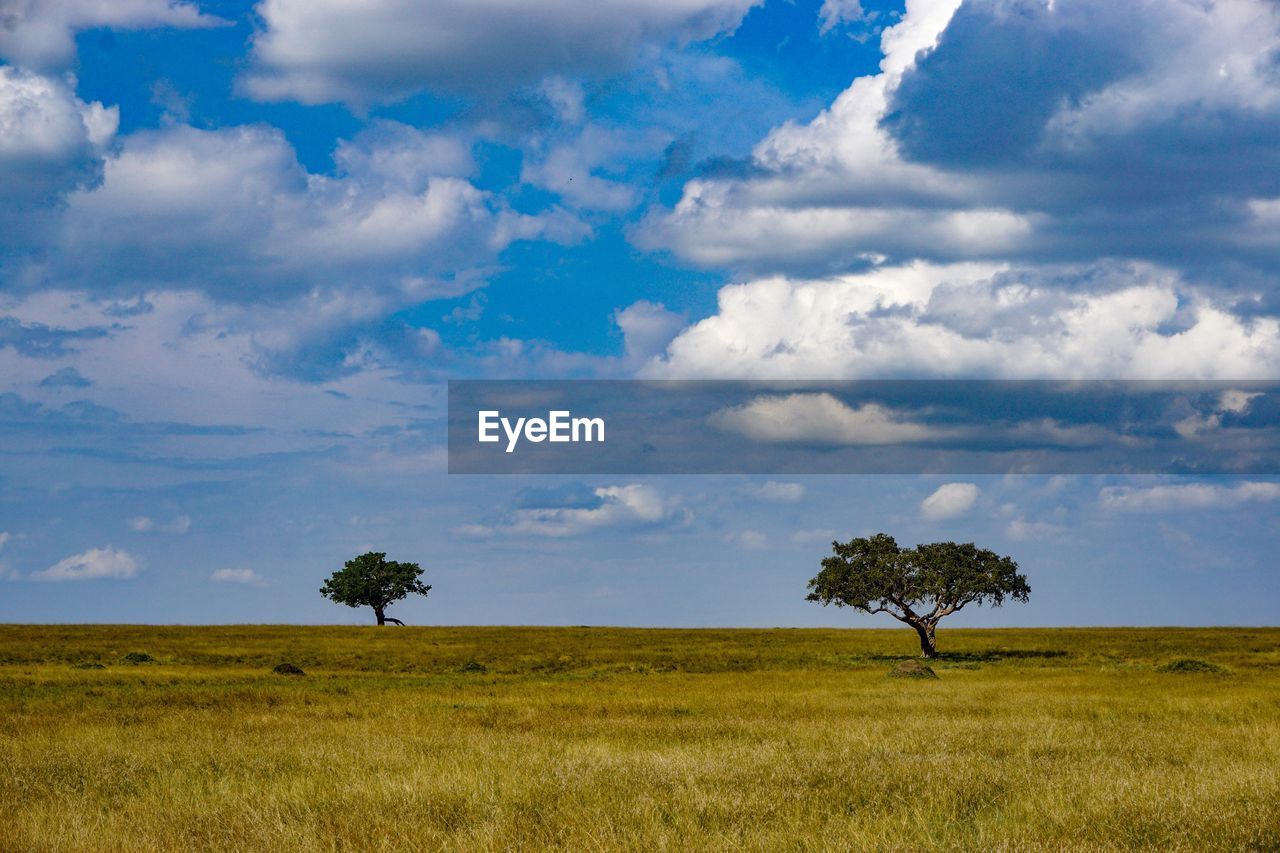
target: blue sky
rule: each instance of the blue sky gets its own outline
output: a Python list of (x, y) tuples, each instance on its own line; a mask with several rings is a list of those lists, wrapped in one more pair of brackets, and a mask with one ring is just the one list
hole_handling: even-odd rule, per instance
[[(55, 0), (0, 4), (0, 621), (365, 622), (367, 615), (327, 603), (315, 592), (324, 576), (363, 549), (423, 563), (434, 592), (396, 612), (408, 622), (687, 625), (881, 624), (802, 601), (830, 539), (887, 530), (903, 541), (974, 540), (1018, 558), (1034, 587), (1031, 604), (953, 617), (965, 624), (1272, 624), (1280, 596), (1273, 554), (1280, 550), (1280, 482), (1268, 477), (459, 477), (445, 474), (445, 380), (452, 378), (850, 378), (1275, 379), (1280, 373), (1280, 10), (1264, 0), (1114, 4), (1091, 0), (912, 0), (904, 6), (847, 0), (544, 0), (208, 2)], [(1238, 396), (1196, 416), (1196, 435), (1227, 428), (1254, 403)]]

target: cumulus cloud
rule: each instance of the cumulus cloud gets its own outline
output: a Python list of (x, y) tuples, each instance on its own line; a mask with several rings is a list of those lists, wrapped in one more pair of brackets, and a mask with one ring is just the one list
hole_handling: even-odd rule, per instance
[[(58, 244), (58, 257), (41, 270), (49, 278), (127, 292), (158, 286), (195, 288), (233, 299), (273, 299), (326, 285), (400, 292), (418, 299), (470, 290), (465, 272), (491, 265), (497, 252), (515, 240), (542, 238), (573, 240), (585, 235), (585, 226), (555, 210), (541, 216), (519, 214), (457, 174), (468, 169), (469, 157), (458, 142), (382, 124), (337, 149), (338, 173), (332, 176), (307, 173), (280, 131), (259, 124), (208, 131), (185, 126), (132, 134), (105, 164), (102, 186), (73, 195)], [(102, 268), (114, 271), (110, 281), (103, 281)]]
[(639, 367), (664, 350), (668, 344), (682, 329), (687, 319), (684, 315), (667, 310), (664, 304), (641, 300), (615, 312), (613, 319), (623, 334), (626, 361), (633, 366)]
[(210, 576), (211, 581), (222, 583), (230, 583), (261, 587), (268, 584), (267, 580), (252, 569), (242, 568), (223, 568), (214, 571)]
[(960, 4), (955, 0), (911, 0), (900, 23), (883, 31), (881, 73), (859, 78), (812, 122), (779, 126), (754, 148), (748, 169), (689, 181), (674, 208), (651, 218), (638, 237), (644, 245), (669, 248), (693, 263), (755, 272), (834, 273), (884, 261), (998, 259), (1036, 263), (1116, 257), (1198, 267), (1218, 261), (1280, 269), (1280, 246), (1271, 238), (1280, 200), (1280, 77), (1274, 73), (1274, 47), (1280, 35), (1280, 10), (1265, 0), (1205, 4), (1188, 0), (1118, 5), (1096, 0), (1064, 3), (1017, 0)]
[(921, 502), (920, 508), (924, 517), (931, 520), (941, 520), (953, 518), (968, 512), (974, 504), (979, 494), (979, 488), (973, 483), (958, 482), (943, 484)]
[(129, 529), (138, 533), (153, 533), (184, 534), (190, 530), (192, 520), (189, 515), (183, 514), (175, 517), (168, 522), (161, 522), (146, 516), (139, 516), (131, 518), (128, 523)]
[(103, 147), (113, 139), (118, 123), (118, 109), (80, 100), (62, 78), (44, 76), (11, 66), (0, 66), (0, 233), (0, 247), (30, 234), (34, 226), (24, 221), (35, 211), (56, 207), (71, 190), (94, 184), (100, 176)]
[(3, 0), (0, 4), (0, 57), (14, 64), (44, 70), (68, 66), (75, 57), (74, 35), (79, 31), (93, 28), (144, 29), (160, 27), (199, 28), (225, 24), (222, 20), (201, 12), (195, 4), (176, 0)]
[(45, 569), (31, 573), (28, 577), (33, 580), (48, 581), (72, 581), (102, 579), (126, 579), (134, 577), (138, 570), (138, 560), (128, 552), (110, 547), (92, 549), (66, 558)]
[(264, 25), (252, 48), (254, 66), (243, 82), (250, 94), (262, 100), (294, 99), (305, 103), (344, 101), (361, 104), (394, 100), (425, 89), (444, 94), (486, 95), (534, 85), (548, 77), (623, 71), (646, 45), (662, 46), (692, 42), (733, 30), (757, 0), (622, 0), (588, 6), (567, 0), (531, 4), (514, 0), (435, 0), (416, 4), (383, 0), (355, 5), (341, 0), (264, 0), (255, 8)]
[(1185, 483), (1163, 484), (1148, 487), (1114, 486), (1103, 488), (1099, 495), (1100, 504), (1107, 509), (1125, 512), (1152, 512), (1197, 509), (1228, 508), (1248, 503), (1280, 501), (1280, 482), (1250, 481), (1231, 486), (1208, 483)]
[(918, 262), (823, 279), (763, 278), (721, 288), (717, 313), (687, 328), (641, 370), (644, 375), (663, 377), (832, 378), (935, 376), (1021, 378), (1266, 378), (1280, 371), (1280, 320), (1271, 316), (1239, 317), (1225, 303), (1201, 292), (1171, 270), (1142, 264), (1111, 264), (1082, 268), (1029, 269), (979, 264), (939, 265)]
[[(555, 205), (532, 214), (514, 211), (500, 195), (477, 188), (466, 176), (475, 168), (465, 137), (428, 133), (384, 120), (336, 146), (333, 174), (308, 173), (280, 131), (260, 125), (204, 130), (182, 125), (131, 134), (105, 158), (101, 181), (66, 195), (65, 209), (33, 238), (27, 216), (2, 238), (28, 236), (27, 247), (39, 250), (9, 265), (11, 292), (33, 294), (51, 285), (98, 299), (135, 299), (138, 313), (153, 310), (157, 292), (171, 294), (167, 302), (186, 301), (195, 292), (213, 301), (187, 315), (183, 336), (217, 331), (250, 336), (253, 368), (309, 381), (332, 379), (388, 363), (414, 363), (439, 354), (439, 334), (389, 318), (404, 307), (475, 290), (496, 270), (500, 253), (514, 241), (543, 239), (572, 244), (590, 233), (587, 225)], [(65, 353), (70, 338), (24, 318), (0, 317), (0, 349), (9, 344), (29, 355)], [(122, 300), (106, 327), (119, 329), (124, 316), (137, 318)]]
[(745, 404), (721, 409), (709, 416), (708, 421), (715, 429), (742, 435), (758, 442), (831, 445), (873, 445), (917, 442), (935, 437), (937, 433), (930, 428), (913, 422), (898, 412), (876, 403), (867, 403), (854, 408), (827, 392), (760, 396)]

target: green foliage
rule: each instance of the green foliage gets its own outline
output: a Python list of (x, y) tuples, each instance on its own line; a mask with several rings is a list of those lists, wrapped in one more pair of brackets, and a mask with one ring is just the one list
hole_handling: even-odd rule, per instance
[(934, 634), (938, 621), (970, 604), (1002, 605), (1006, 598), (1026, 602), (1031, 590), (1015, 561), (970, 543), (938, 542), (903, 550), (889, 534), (880, 533), (867, 538), (855, 538), (846, 543), (832, 542), (833, 556), (823, 559), (821, 572), (809, 581), (807, 600), (852, 607), (867, 613), (886, 613), (918, 630), (924, 655), (936, 657)]
[(833, 542), (833, 556), (822, 560), (822, 571), (809, 582), (808, 600), (851, 607), (870, 613), (896, 611), (904, 615), (923, 605), (943, 616), (972, 603), (999, 606), (1008, 598), (1026, 602), (1031, 588), (1013, 560), (969, 543), (939, 542), (903, 550), (890, 535), (881, 533), (868, 538), (855, 538), (846, 543)]
[(368, 606), (373, 608), (381, 625), (383, 621), (385, 608), (390, 604), (403, 599), (412, 594), (426, 596), (432, 587), (418, 580), (424, 571), (415, 563), (388, 561), (384, 552), (368, 552), (346, 562), (343, 569), (332, 574), (320, 589), (321, 594), (337, 603), (352, 607)]

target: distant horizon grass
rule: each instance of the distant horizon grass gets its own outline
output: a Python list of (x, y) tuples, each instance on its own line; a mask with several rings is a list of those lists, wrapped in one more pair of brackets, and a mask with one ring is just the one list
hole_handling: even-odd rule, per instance
[[(743, 849), (1280, 849), (1280, 628), (1093, 628), (945, 629), (934, 681), (888, 677), (895, 663), (919, 655), (915, 633), (904, 629), (678, 629), (531, 627), (0, 625), (0, 850), (234, 850)], [(304, 675), (275, 674), (280, 663), (294, 664)]]

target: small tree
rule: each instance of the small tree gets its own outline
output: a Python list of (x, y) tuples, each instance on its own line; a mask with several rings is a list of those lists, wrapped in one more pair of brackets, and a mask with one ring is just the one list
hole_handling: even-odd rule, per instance
[(368, 552), (346, 562), (343, 569), (332, 574), (320, 589), (322, 595), (337, 603), (353, 607), (369, 606), (373, 608), (378, 625), (384, 625), (388, 622), (403, 625), (400, 620), (386, 616), (385, 610), (388, 605), (414, 594), (426, 596), (431, 588), (418, 580), (423, 570), (415, 563), (387, 561), (383, 552)]
[(881, 533), (868, 538), (855, 538), (846, 543), (832, 542), (833, 556), (823, 559), (821, 572), (809, 581), (807, 600), (852, 607), (869, 614), (885, 612), (918, 631), (923, 657), (937, 658), (935, 632), (938, 621), (970, 604), (1000, 606), (1006, 598), (1026, 602), (1031, 589), (1014, 560), (968, 543), (942, 542), (901, 549), (892, 536)]

